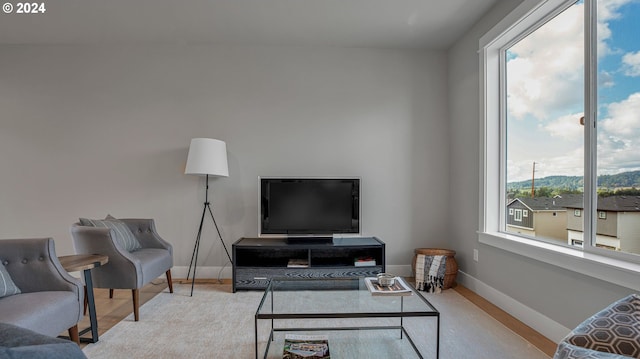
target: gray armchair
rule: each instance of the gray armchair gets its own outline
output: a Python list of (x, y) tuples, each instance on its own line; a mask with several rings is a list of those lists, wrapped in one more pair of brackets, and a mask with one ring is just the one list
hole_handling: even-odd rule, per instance
[(82, 282), (68, 274), (63, 268), (58, 260), (55, 251), (54, 240), (50, 238), (37, 238), (35, 239), (20, 239), (0, 240), (0, 261), (4, 266), (12, 280), (19, 289), (21, 293), (0, 298), (0, 321), (28, 329), (38, 333), (54, 337), (67, 330), (71, 339), (79, 344), (78, 323), (83, 318), (84, 288)]
[(173, 264), (173, 256), (171, 244), (163, 240), (157, 233), (153, 219), (118, 219), (125, 224), (142, 247), (129, 252), (117, 241), (115, 231), (109, 228), (85, 226), (80, 223), (76, 223), (70, 228), (76, 253), (81, 254), (101, 254), (109, 256), (109, 261), (106, 265), (93, 269), (91, 273), (94, 287), (110, 289), (110, 297), (112, 298), (114, 289), (132, 289), (133, 308), (135, 321), (139, 321), (139, 289), (164, 273), (166, 276), (170, 293), (173, 293), (171, 274), (171, 268)]
[(559, 344), (553, 359), (611, 359), (640, 358), (640, 294), (632, 294), (609, 305), (581, 323), (564, 338)]
[(46, 336), (24, 328), (5, 323), (0, 323), (0, 358), (8, 359), (88, 359), (77, 344), (67, 340)]

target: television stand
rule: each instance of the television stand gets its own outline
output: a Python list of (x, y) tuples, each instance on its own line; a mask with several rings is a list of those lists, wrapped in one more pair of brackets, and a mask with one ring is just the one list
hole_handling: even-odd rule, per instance
[[(308, 237), (293, 244), (286, 238), (241, 238), (232, 245), (233, 267), (233, 293), (237, 290), (262, 290), (266, 288), (271, 278), (281, 277), (294, 278), (333, 278), (356, 277), (371, 277), (385, 271), (385, 243), (375, 237), (356, 237), (334, 238), (327, 242), (318, 243), (311, 241)], [(356, 263), (358, 258), (366, 258), (370, 261)]]
[(285, 241), (289, 244), (321, 244), (332, 243), (333, 241), (333, 237), (327, 236), (315, 236), (311, 237), (287, 237)]

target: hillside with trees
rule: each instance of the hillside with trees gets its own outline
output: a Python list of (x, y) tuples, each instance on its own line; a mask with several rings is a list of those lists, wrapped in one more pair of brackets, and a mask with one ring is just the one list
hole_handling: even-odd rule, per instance
[[(640, 171), (634, 171), (611, 175), (602, 175), (597, 177), (598, 194), (602, 196), (621, 195), (640, 195)], [(549, 197), (569, 193), (583, 193), (584, 183), (583, 177), (579, 176), (549, 176), (535, 179), (535, 197)], [(531, 180), (507, 183), (507, 192), (509, 198), (513, 198), (531, 195)]]

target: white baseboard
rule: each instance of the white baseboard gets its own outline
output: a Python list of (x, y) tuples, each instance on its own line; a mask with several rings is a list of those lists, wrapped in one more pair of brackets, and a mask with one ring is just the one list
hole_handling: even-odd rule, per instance
[(386, 272), (397, 276), (406, 277), (413, 277), (414, 275), (413, 273), (410, 265), (386, 265)]
[(523, 304), (470, 275), (459, 270), (457, 278), (457, 282), (481, 296), (522, 322), (556, 343), (563, 339), (571, 330), (529, 307)]

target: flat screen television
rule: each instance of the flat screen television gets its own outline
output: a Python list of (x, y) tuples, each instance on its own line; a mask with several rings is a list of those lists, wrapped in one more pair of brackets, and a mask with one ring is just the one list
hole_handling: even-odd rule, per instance
[(334, 235), (355, 234), (360, 234), (360, 178), (284, 178), (260, 177), (259, 235), (285, 236), (291, 241), (317, 239), (331, 239)]

